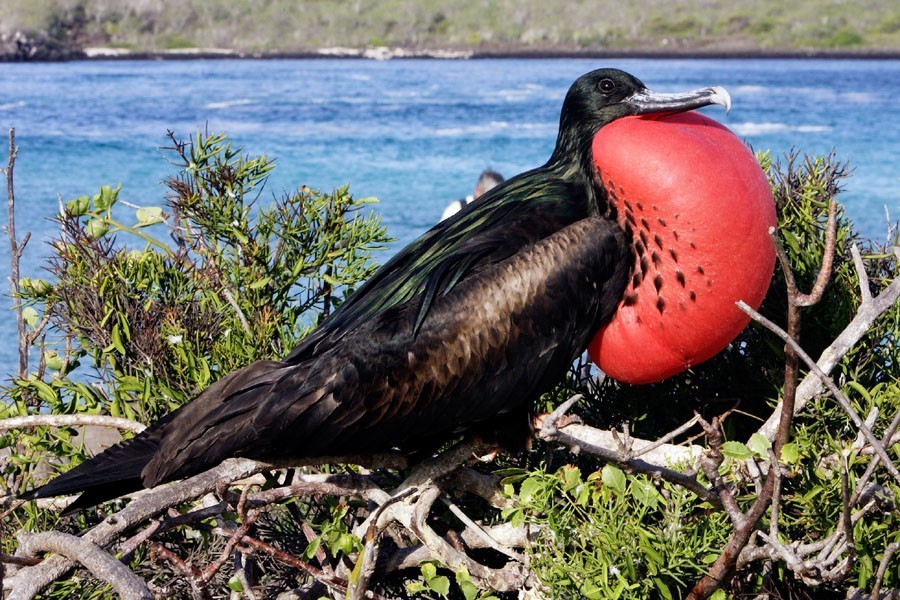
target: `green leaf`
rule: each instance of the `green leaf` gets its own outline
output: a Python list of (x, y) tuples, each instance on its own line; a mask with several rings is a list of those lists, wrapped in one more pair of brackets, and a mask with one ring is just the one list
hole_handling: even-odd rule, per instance
[(112, 328), (111, 335), (112, 343), (112, 347), (120, 354), (124, 356), (126, 354), (126, 350), (122, 340), (119, 324), (115, 323)]
[(33, 290), (36, 296), (40, 297), (45, 296), (53, 290), (53, 286), (48, 281), (41, 279), (32, 279), (31, 282)]
[(478, 590), (476, 586), (470, 581), (458, 582), (458, 586), (463, 595), (466, 600), (474, 600), (478, 595)]
[(625, 491), (626, 483), (626, 478), (624, 472), (618, 467), (608, 464), (602, 468), (602, 480), (605, 486), (606, 486), (620, 494)]
[(64, 364), (63, 360), (59, 357), (58, 353), (52, 350), (45, 350), (43, 356), (45, 364), (50, 370), (58, 371), (62, 369)]
[(38, 396), (46, 403), (52, 405), (57, 404), (59, 399), (56, 391), (50, 385), (43, 381), (38, 379), (36, 379), (30, 382), (32, 386), (36, 389)]
[(525, 521), (525, 517), (523, 509), (519, 507), (507, 508), (501, 511), (501, 518), (509, 522), (513, 527), (519, 527), (523, 525)]
[(450, 589), (450, 581), (448, 577), (444, 576), (440, 576), (427, 580), (427, 584), (430, 589), (442, 596), (447, 596)]
[(532, 502), (539, 491), (542, 489), (543, 485), (542, 481), (536, 477), (530, 477), (521, 484), (519, 497), (521, 502), (527, 504)]
[(40, 316), (38, 312), (32, 307), (29, 306), (22, 309), (22, 316), (24, 321), (26, 325), (32, 328), (36, 327), (40, 321)]
[(571, 465), (564, 465), (560, 471), (562, 475), (564, 487), (564, 490), (568, 491), (571, 490), (577, 486), (582, 482), (580, 469)]
[(799, 446), (793, 442), (789, 442), (782, 446), (780, 459), (783, 463), (790, 464), (796, 464), (800, 458)]
[(796, 236), (791, 232), (783, 228), (780, 233), (781, 233), (783, 238), (785, 242), (790, 248), (794, 254), (800, 254), (800, 246)]
[(407, 591), (411, 594), (419, 594), (428, 590), (428, 589), (424, 583), (419, 581), (407, 582), (406, 587)]
[(753, 452), (743, 443), (735, 441), (727, 441), (722, 446), (722, 453), (724, 456), (738, 460), (745, 460), (753, 456)]
[(94, 196), (94, 206), (98, 211), (107, 210), (118, 200), (118, 194), (121, 189), (121, 184), (114, 189), (108, 186), (101, 186), (100, 194)]
[(871, 395), (868, 389), (857, 381), (853, 380), (846, 383), (846, 386), (853, 389), (863, 397), (867, 404), (871, 405), (873, 402)]
[(108, 232), (109, 227), (104, 219), (93, 218), (88, 221), (84, 231), (90, 240), (95, 240), (100, 238)]
[(228, 580), (227, 584), (230, 589), (235, 592), (239, 593), (243, 591), (243, 586), (241, 580), (237, 576), (233, 576)]
[(754, 433), (750, 438), (747, 445), (753, 452), (762, 457), (768, 457), (768, 451), (772, 446), (770, 441), (764, 436), (758, 433)]
[(87, 214), (90, 209), (90, 204), (91, 200), (89, 196), (85, 195), (77, 198), (66, 203), (65, 207), (66, 209), (66, 214), (77, 217)]
[(474, 600), (478, 595), (478, 588), (472, 583), (471, 578), (466, 568), (463, 567), (456, 571), (455, 577), (457, 585), (464, 596), (465, 600)]
[(602, 600), (604, 596), (603, 590), (594, 583), (592, 582), (587, 582), (581, 587), (580, 591), (584, 598), (588, 600)]
[(667, 585), (659, 578), (653, 578), (654, 583), (661, 596), (667, 600), (672, 600), (673, 596)]
[(155, 223), (162, 222), (163, 220), (162, 214), (163, 212), (161, 207), (153, 206), (136, 209), (136, 215), (139, 225), (149, 225)]
[(317, 537), (310, 541), (306, 548), (304, 553), (307, 559), (312, 559), (316, 554), (321, 544), (321, 537)]
[(631, 496), (645, 505), (654, 508), (658, 505), (660, 495), (655, 486), (650, 481), (633, 481), (629, 489)]
[(420, 567), (421, 572), (423, 576), (426, 581), (436, 577), (437, 573), (437, 568), (435, 564), (430, 562), (424, 562)]
[(262, 288), (266, 286), (273, 281), (271, 277), (264, 277), (256, 281), (247, 287), (252, 290), (257, 290)]
[(357, 539), (353, 534), (345, 533), (341, 535), (339, 541), (339, 545), (342, 552), (347, 555), (355, 551), (357, 547)]

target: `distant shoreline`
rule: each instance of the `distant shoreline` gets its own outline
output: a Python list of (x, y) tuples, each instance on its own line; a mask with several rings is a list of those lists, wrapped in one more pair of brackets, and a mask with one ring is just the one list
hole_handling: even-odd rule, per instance
[(458, 60), (501, 59), (625, 59), (630, 58), (653, 59), (795, 59), (874, 60), (900, 60), (900, 50), (753, 50), (743, 49), (729, 50), (713, 49), (621, 50), (596, 50), (534, 49), (517, 48), (492, 50), (420, 49), (379, 47), (361, 49), (340, 47), (290, 51), (270, 51), (262, 52), (215, 48), (197, 48), (153, 51), (98, 47), (59, 51), (50, 56), (23, 57), (0, 54), (0, 62), (60, 62), (83, 61), (165, 60), (254, 59), (276, 60), (283, 59), (352, 59), (375, 60), (410, 59)]

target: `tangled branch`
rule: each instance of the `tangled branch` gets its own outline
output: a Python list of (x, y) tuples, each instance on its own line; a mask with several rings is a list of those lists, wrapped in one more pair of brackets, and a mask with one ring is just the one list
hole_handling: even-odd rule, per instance
[[(490, 589), (511, 591), (520, 589), (530, 581), (526, 558), (507, 543), (523, 548), (528, 536), (502, 528), (483, 528), (457, 508), (453, 511), (463, 525), (455, 537), (472, 548), (490, 548), (511, 559), (501, 568), (487, 567), (474, 560), (445, 537), (437, 534), (427, 522), (435, 501), (448, 493), (450, 483), (479, 491), (489, 498), (497, 495), (497, 488), (489, 489), (482, 475), (461, 466), (482, 447), (477, 444), (463, 444), (414, 468), (407, 479), (391, 493), (381, 488), (371, 475), (349, 474), (345, 475), (297, 474), (290, 485), (251, 493), (247, 483), (238, 495), (227, 490), (226, 486), (272, 467), (251, 461), (232, 459), (213, 469), (190, 479), (159, 487), (141, 494), (124, 509), (111, 515), (78, 540), (96, 556), (103, 555), (107, 559), (88, 568), (99, 578), (107, 582), (112, 547), (122, 534), (162, 513), (170, 513), (120, 544), (118, 551), (128, 557), (141, 545), (148, 545), (152, 552), (171, 564), (188, 580), (198, 596), (205, 597), (207, 585), (232, 554), (242, 547), (269, 554), (280, 561), (300, 568), (328, 587), (358, 598), (380, 597), (366, 589), (371, 574), (409, 567), (412, 561), (438, 560), (452, 568), (466, 567), (477, 584)], [(326, 495), (364, 499), (376, 505), (369, 518), (356, 528), (366, 545), (356, 560), (365, 577), (355, 576), (342, 567), (331, 574), (254, 537), (250, 532), (261, 511), (285, 500), (310, 495)], [(206, 519), (223, 515), (235, 506), (242, 524), (235, 529), (221, 528), (215, 530), (227, 537), (226, 547), (215, 560), (203, 568), (192, 565), (154, 540), (177, 526), (197, 525)], [(54, 546), (41, 548), (57, 553), (36, 565), (19, 567), (2, 583), (11, 600), (29, 600), (78, 563), (86, 565), (78, 553), (64, 552)], [(422, 545), (403, 548), (392, 556), (380, 558), (378, 540), (381, 532), (396, 523), (416, 537)], [(185, 513), (171, 513), (172, 507), (218, 490), (224, 500), (207, 507)], [(20, 552), (28, 557), (36, 553), (29, 546)]]

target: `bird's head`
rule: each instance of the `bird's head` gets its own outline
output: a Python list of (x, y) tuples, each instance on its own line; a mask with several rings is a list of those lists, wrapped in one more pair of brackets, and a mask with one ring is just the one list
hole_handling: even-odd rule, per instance
[(725, 89), (717, 86), (704, 88), (682, 93), (661, 94), (652, 92), (637, 78), (619, 69), (605, 68), (592, 71), (578, 78), (569, 89), (562, 108), (558, 140), (551, 162), (568, 162), (577, 161), (587, 174), (592, 168), (591, 143), (598, 130), (605, 125), (622, 117), (654, 113), (673, 113), (696, 109), (713, 104), (723, 105), (727, 111), (730, 107), (730, 96)]

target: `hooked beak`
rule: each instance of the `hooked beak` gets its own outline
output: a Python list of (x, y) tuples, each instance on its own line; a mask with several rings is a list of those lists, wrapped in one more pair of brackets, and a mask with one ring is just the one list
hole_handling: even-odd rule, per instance
[(638, 91), (623, 102), (628, 105), (634, 110), (636, 115), (665, 112), (679, 112), (691, 110), (714, 104), (722, 105), (725, 109), (726, 113), (730, 110), (731, 100), (729, 93), (723, 87), (715, 86), (684, 93), (664, 94), (655, 93), (645, 89)]

